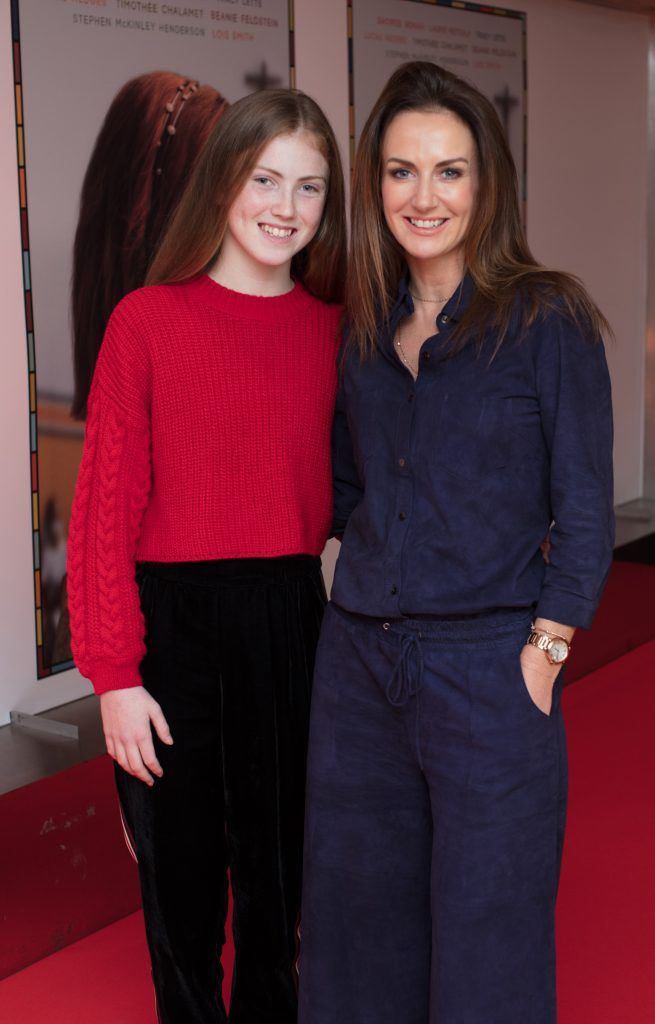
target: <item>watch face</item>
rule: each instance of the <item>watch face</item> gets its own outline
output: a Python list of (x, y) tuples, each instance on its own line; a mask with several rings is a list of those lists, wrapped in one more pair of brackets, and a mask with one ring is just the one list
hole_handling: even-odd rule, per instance
[(548, 654), (553, 663), (559, 664), (566, 660), (568, 653), (568, 647), (564, 640), (553, 639), (550, 644), (548, 650)]

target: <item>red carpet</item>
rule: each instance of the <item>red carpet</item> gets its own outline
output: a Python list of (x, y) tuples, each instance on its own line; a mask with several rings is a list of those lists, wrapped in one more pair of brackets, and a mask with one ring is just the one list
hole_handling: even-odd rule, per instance
[(560, 1024), (653, 1024), (655, 1018), (655, 722), (655, 642), (649, 643), (567, 688), (564, 698), (568, 733), (571, 782), (569, 820), (558, 911), (559, 940), (558, 965)]
[[(153, 991), (150, 981), (150, 968), (141, 912), (123, 919), (0, 982), (0, 1021), (4, 1024), (157, 1024)], [(230, 947), (224, 959), (227, 968), (224, 989), (226, 997), (231, 979), (232, 951)]]
[(612, 565), (607, 585), (605, 590), (591, 630), (579, 630), (575, 637), (567, 672), (568, 683), (588, 674), (655, 638), (655, 615), (653, 611), (655, 600), (655, 565), (615, 561)]
[(5, 1024), (156, 1024), (153, 993), (149, 980), (149, 964), (140, 913), (137, 913), (77, 942), (0, 982), (0, 1020)]
[[(564, 699), (568, 729), (572, 780), (569, 823), (558, 912), (559, 944), (558, 964), (560, 1024), (655, 1024), (655, 823), (653, 791), (655, 776), (655, 745), (652, 738), (655, 719), (655, 642), (650, 642), (566, 689)], [(0, 1021), (11, 1024), (156, 1024), (141, 917), (135, 914), (64, 949), (0, 983)]]

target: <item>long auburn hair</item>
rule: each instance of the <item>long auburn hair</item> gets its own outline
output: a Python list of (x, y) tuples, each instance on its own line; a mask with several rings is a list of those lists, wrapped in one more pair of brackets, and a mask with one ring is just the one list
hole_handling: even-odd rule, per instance
[(169, 71), (156, 71), (138, 76), (124, 84), (113, 100), (98, 134), (83, 182), (73, 255), (72, 304), (73, 352), (75, 391), (71, 414), (83, 420), (94, 369), (109, 315), (123, 296), (144, 283), (146, 271), (167, 220), (179, 200), (193, 166), (213, 126), (226, 108), (228, 102), (213, 88)]
[(332, 130), (320, 107), (308, 96), (296, 90), (277, 88), (257, 92), (235, 102), (216, 126), (205, 148), (147, 275), (147, 284), (172, 283), (186, 280), (208, 269), (217, 258), (227, 227), (228, 212), (265, 146), (276, 137), (301, 131), (311, 133), (328, 165), (327, 194), (321, 222), (316, 234), (307, 246), (292, 258), (291, 273), (310, 293), (327, 302), (343, 302), (346, 256), (346, 234), (343, 175), (338, 147)]
[(465, 266), (476, 287), (471, 302), (451, 337), (453, 353), (475, 338), (480, 345), (484, 329), (494, 328), (497, 353), (507, 334), (516, 298), (520, 293), (524, 331), (546, 310), (559, 306), (572, 320), (585, 326), (596, 339), (613, 331), (576, 276), (542, 267), (530, 253), (521, 220), (516, 169), (502, 125), (492, 104), (474, 86), (432, 62), (416, 61), (403, 64), (392, 74), (371, 112), (360, 137), (355, 161), (352, 194), (352, 232), (347, 294), (347, 312), (350, 342), (364, 359), (376, 350), (378, 328), (388, 320), (406, 264), (404, 254), (386, 224), (381, 197), (382, 149), (386, 129), (396, 115), (406, 111), (449, 111), (467, 126), (473, 137), (476, 149), (478, 186), (464, 253)]

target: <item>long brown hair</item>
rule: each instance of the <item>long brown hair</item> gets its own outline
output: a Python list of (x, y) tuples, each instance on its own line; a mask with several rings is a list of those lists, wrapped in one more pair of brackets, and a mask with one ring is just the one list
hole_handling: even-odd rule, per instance
[(557, 305), (595, 337), (613, 332), (577, 277), (541, 266), (530, 253), (521, 221), (516, 170), (503, 127), (492, 104), (472, 85), (432, 62), (406, 62), (392, 74), (370, 114), (360, 138), (355, 161), (352, 195), (352, 235), (347, 294), (347, 311), (350, 343), (358, 348), (363, 359), (375, 349), (379, 325), (388, 320), (406, 264), (404, 254), (385, 222), (381, 196), (382, 150), (385, 131), (395, 116), (406, 111), (450, 111), (470, 129), (476, 147), (478, 178), (474, 210), (465, 244), (465, 266), (476, 286), (472, 300), (452, 336), (454, 352), (489, 327), (495, 330), (497, 351), (507, 335), (516, 296), (521, 296), (524, 330), (542, 313)]
[(236, 102), (219, 122), (209, 140), (147, 275), (147, 284), (170, 283), (186, 280), (208, 269), (217, 257), (226, 231), (228, 212), (264, 147), (275, 137), (300, 131), (311, 133), (328, 165), (327, 194), (320, 227), (311, 242), (292, 259), (291, 273), (312, 294), (327, 302), (342, 302), (345, 275), (346, 241), (343, 176), (338, 148), (332, 129), (319, 106), (309, 97), (298, 91), (279, 88), (254, 93)]
[(98, 134), (83, 182), (73, 255), (72, 302), (73, 349), (75, 392), (71, 412), (76, 418), (84, 418), (91, 381), (105, 328), (111, 312), (123, 296), (144, 283), (146, 271), (167, 220), (181, 196), (193, 166), (213, 126), (228, 102), (214, 89), (172, 72), (157, 71), (137, 76), (125, 84), (112, 101)]

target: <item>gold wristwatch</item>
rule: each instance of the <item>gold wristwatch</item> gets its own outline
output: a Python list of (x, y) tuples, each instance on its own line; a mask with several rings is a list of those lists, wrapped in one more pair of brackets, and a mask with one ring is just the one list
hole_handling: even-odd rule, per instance
[(563, 637), (545, 630), (535, 628), (533, 623), (532, 629), (526, 642), (531, 645), (536, 647), (544, 652), (550, 664), (555, 664), (559, 665), (566, 661), (570, 652), (570, 642)]

